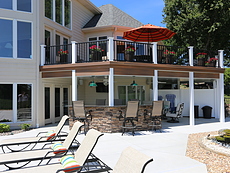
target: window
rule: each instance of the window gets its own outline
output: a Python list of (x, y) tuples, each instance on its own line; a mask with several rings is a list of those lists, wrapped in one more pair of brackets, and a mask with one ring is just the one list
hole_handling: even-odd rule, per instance
[(119, 99), (125, 100), (125, 102), (136, 99), (141, 101), (141, 102), (145, 100), (145, 90), (144, 86), (118, 86), (118, 95)]
[(49, 87), (45, 87), (45, 119), (50, 119), (51, 115), (50, 117), (50, 88)]
[(20, 11), (31, 12), (31, 0), (17, 0), (17, 10)]
[(69, 0), (65, 0), (65, 7), (64, 12), (65, 10), (65, 16), (64, 14), (65, 18), (65, 25), (64, 26), (68, 28), (72, 27), (71, 26), (70, 24), (72, 23), (70, 22), (71, 16), (70, 17), (71, 13), (70, 14), (71, 11), (70, 1)]
[(17, 111), (17, 120), (20, 121), (27, 121), (32, 119), (31, 112), (31, 94), (32, 88), (31, 84), (18, 84), (17, 87), (18, 98)]
[(45, 3), (45, 16), (48, 18), (53, 20), (53, 0), (46, 0)]
[[(9, 58), (7, 57), (14, 58), (31, 58), (32, 56), (32, 27), (30, 22), (25, 22), (14, 20), (16, 19), (12, 20), (0, 19), (0, 46), (0, 57)], [(17, 30), (16, 34), (13, 33), (13, 29), (14, 27), (16, 31)]]
[(18, 21), (17, 24), (17, 47), (18, 45), (17, 53), (19, 58), (31, 58), (31, 48), (32, 50), (31, 43), (31, 23), (26, 22), (22, 22)]
[(1, 37), (0, 42), (0, 57), (13, 57), (13, 21), (11, 20), (0, 19), (0, 39)]
[(51, 39), (51, 35), (50, 31), (45, 30), (45, 45), (47, 46), (46, 51), (46, 61), (45, 59), (46, 63), (47, 64), (50, 60), (50, 50), (51, 42), (50, 44)]
[[(0, 8), (12, 10), (17, 11), (17, 10), (20, 11), (27, 12), (31, 12), (32, 6), (31, 0), (0, 0)], [(14, 5), (12, 4), (16, 3), (16, 5)]]
[[(16, 117), (17, 121), (31, 121), (32, 117), (31, 107), (31, 103), (32, 97), (31, 98), (32, 85), (30, 84), (0, 84), (0, 120), (5, 119), (9, 120), (13, 122), (14, 122), (14, 117)], [(16, 95), (15, 96), (15, 97), (12, 96)], [(13, 110), (16, 109), (15, 111)]]
[(11, 84), (0, 84), (0, 120), (6, 119), (12, 121), (13, 121), (13, 85)]
[(8, 9), (12, 10), (12, 0), (0, 0), (0, 8)]
[(68, 0), (45, 0), (45, 17), (46, 17), (68, 28), (71, 28), (71, 2)]
[(55, 6), (55, 11), (56, 9), (55, 13), (56, 17), (56, 22), (60, 24), (62, 24), (62, 0), (56, 0), (55, 3), (56, 1)]

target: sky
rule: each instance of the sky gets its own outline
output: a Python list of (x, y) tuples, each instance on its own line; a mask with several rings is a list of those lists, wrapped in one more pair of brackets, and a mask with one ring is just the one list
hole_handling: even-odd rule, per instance
[(159, 26), (165, 27), (165, 24), (160, 23), (163, 21), (162, 13), (163, 15), (164, 1), (162, 0), (117, 0), (90, 0), (95, 6), (99, 7), (103, 5), (109, 4), (113, 4), (115, 6), (128, 14), (138, 20), (144, 24), (151, 24)]

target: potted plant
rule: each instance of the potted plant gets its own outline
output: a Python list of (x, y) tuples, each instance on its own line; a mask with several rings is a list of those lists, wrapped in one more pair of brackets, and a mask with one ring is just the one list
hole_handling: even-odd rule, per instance
[(206, 66), (215, 67), (216, 66), (216, 62), (218, 59), (214, 57), (212, 58), (211, 58), (207, 61), (205, 63)]
[(165, 63), (168, 64), (172, 64), (173, 57), (176, 55), (176, 52), (167, 50), (165, 52), (164, 50), (165, 59)]
[(134, 56), (134, 52), (136, 51), (135, 47), (131, 45), (130, 45), (126, 47), (125, 52), (125, 60), (128, 61), (132, 61)]
[(63, 63), (67, 63), (68, 61), (68, 52), (69, 54), (68, 50), (66, 50), (60, 49), (58, 52), (58, 53), (60, 57), (60, 62)]
[(208, 53), (204, 53), (200, 52), (202, 53), (198, 53), (196, 54), (197, 64), (199, 66), (204, 66), (205, 64), (205, 58), (207, 54)]
[(91, 61), (97, 61), (102, 60), (102, 52), (104, 51), (101, 47), (96, 45), (92, 45), (89, 49), (90, 49), (90, 54), (91, 52), (90, 58), (91, 56)]

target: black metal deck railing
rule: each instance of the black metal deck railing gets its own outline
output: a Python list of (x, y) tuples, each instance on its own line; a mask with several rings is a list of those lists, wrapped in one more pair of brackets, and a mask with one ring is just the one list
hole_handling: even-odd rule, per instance
[[(110, 52), (111, 50), (114, 56), (113, 61), (123, 61), (138, 62), (153, 63), (153, 44), (147, 43), (142, 43), (134, 42), (119, 40), (112, 40), (113, 48), (109, 49), (109, 40), (92, 41), (80, 43), (76, 43), (73, 51), (72, 48), (72, 44), (51, 46), (45, 46), (45, 65), (59, 64), (72, 63), (72, 56), (74, 50), (75, 56), (74, 59), (75, 63), (93, 62), (108, 61)], [(177, 47), (173, 46), (157, 45), (157, 63), (160, 64), (185, 65), (189, 65), (189, 49), (186, 47)], [(193, 56), (194, 54), (194, 66), (210, 66), (215, 67), (218, 63), (218, 52), (203, 50), (194, 49)], [(214, 63), (210, 62), (214, 60)]]
[(45, 49), (45, 65), (60, 64), (62, 64), (71, 63), (72, 55), (72, 44), (68, 44), (66, 45), (62, 45), (50, 46), (46, 46)]

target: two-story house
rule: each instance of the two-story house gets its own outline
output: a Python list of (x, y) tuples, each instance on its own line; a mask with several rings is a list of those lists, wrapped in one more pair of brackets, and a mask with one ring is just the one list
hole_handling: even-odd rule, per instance
[[(84, 100), (86, 105), (96, 105), (96, 99), (105, 99), (105, 105), (114, 106), (116, 100), (120, 100), (124, 106), (128, 100), (137, 99), (143, 104), (148, 104), (153, 100), (158, 100), (158, 96), (166, 100), (166, 94), (174, 94), (176, 103), (185, 102), (184, 116), (190, 116), (190, 124), (194, 124), (194, 104), (201, 107), (207, 105), (213, 108), (212, 116), (224, 122), (223, 103), (223, 76), (224, 70), (222, 66), (223, 56), (223, 51), (207, 52), (206, 59), (216, 55), (219, 60), (215, 67), (199, 66), (198, 61), (195, 57), (198, 50), (191, 48), (174, 48), (155, 43), (134, 43), (122, 38), (124, 32), (132, 28), (139, 27), (143, 24), (122, 11), (111, 4), (97, 7), (88, 0), (26, 0), (22, 1), (16, 0), (1, 1), (0, 8), (1, 15), (0, 20), (0, 71), (0, 120), (7, 119), (12, 127), (18, 127), (19, 124), (28, 123), (38, 127), (50, 123), (58, 122), (63, 114), (68, 114), (68, 107), (72, 100)], [(135, 50), (131, 53), (127, 51), (131, 46)], [(169, 51), (174, 51), (174, 55), (170, 56)], [(139, 85), (129, 85), (134, 83)]]

